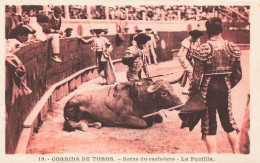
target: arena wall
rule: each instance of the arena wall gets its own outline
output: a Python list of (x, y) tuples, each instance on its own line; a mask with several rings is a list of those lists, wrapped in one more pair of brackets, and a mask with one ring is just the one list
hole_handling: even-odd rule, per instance
[[(32, 89), (32, 94), (21, 96), (17, 95), (15, 90), (13, 89), (12, 80), (6, 67), (6, 153), (14, 153), (21, 135), (22, 130), (24, 133), (28, 127), (25, 122), (26, 122), (32, 110), (45, 95), (48, 90), (53, 89), (48, 97), (42, 105), (44, 111), (37, 115), (37, 123), (34, 124), (33, 129), (28, 132), (36, 132), (48, 110), (52, 110), (53, 103), (78, 87), (81, 83), (92, 79), (98, 76), (95, 65), (95, 57), (90, 45), (83, 45), (78, 42), (77, 38), (67, 38), (65, 39), (61, 39), (61, 54), (64, 62), (60, 64), (54, 63), (50, 60), (51, 47), (49, 42), (38, 42), (23, 47), (15, 53), (21, 60), (25, 66), (27, 71), (26, 76), (28, 87)], [(188, 31), (183, 31), (171, 32), (162, 30), (158, 32), (161, 40), (157, 42), (158, 47), (156, 51), (158, 56), (158, 61), (160, 62), (172, 59), (173, 55), (171, 50), (180, 48), (180, 43), (184, 38), (188, 36)], [(107, 36), (114, 48), (113, 52), (111, 55), (113, 60), (121, 59), (125, 54), (126, 48), (131, 45), (131, 39), (134, 34), (125, 34), (125, 41), (121, 42), (118, 39), (117, 35), (109, 35)], [(223, 38), (240, 44), (250, 44), (250, 35), (249, 31), (238, 31), (223, 31)], [(116, 71), (128, 68), (120, 63), (116, 65)], [(69, 77), (70, 77), (67, 81), (52, 88), (53, 85)], [(205, 31), (204, 35), (201, 39), (202, 42), (206, 42), (207, 38)], [(78, 75), (72, 75), (80, 71), (83, 71)], [(11, 102), (13, 98), (14, 103)]]
[(98, 20), (70, 19), (66, 19), (62, 21), (62, 23), (61, 30), (65, 30), (67, 28), (71, 28), (75, 29), (72, 32), (72, 36), (77, 36), (78, 32), (78, 27), (81, 26), (83, 30), (82, 32), (83, 36), (91, 36), (90, 29), (101, 28), (107, 28), (108, 30), (108, 35), (115, 35), (117, 32), (117, 25), (121, 27), (123, 30), (126, 26), (128, 28), (128, 32), (129, 34), (133, 34), (137, 28), (143, 30), (147, 28), (151, 28), (155, 31), (162, 31), (167, 32), (172, 31), (176, 32), (189, 31), (195, 29), (202, 30), (200, 31), (205, 31), (205, 20), (203, 21), (173, 21), (175, 22), (169, 21), (141, 21), (143, 20), (138, 21), (124, 20), (126, 21), (119, 20), (121, 21), (115, 20)]

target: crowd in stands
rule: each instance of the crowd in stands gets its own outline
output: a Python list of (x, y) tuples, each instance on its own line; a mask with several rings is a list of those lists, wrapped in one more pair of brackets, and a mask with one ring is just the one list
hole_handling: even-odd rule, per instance
[[(166, 20), (164, 21), (187, 20), (206, 20), (212, 17), (216, 16), (229, 20), (235, 21), (239, 20), (240, 17), (243, 17), (243, 21), (245, 21), (245, 18), (249, 16), (249, 7), (245, 6), (241, 6), (233, 7), (228, 8), (223, 6), (167, 6), (169, 7), (163, 6), (146, 6), (144, 5), (139, 7), (127, 6), (118, 7), (120, 6), (112, 7), (110, 7), (109, 18), (113, 20), (127, 20), (125, 19), (132, 20), (148, 20), (159, 21)], [(242, 14), (239, 17), (238, 14)], [(233, 10), (232, 12), (230, 11)]]
[[(187, 20), (206, 20), (212, 17), (217, 16), (227, 21), (231, 20), (234, 21), (245, 21), (249, 16), (249, 6), (235, 6), (231, 7), (219, 6), (167, 6), (169, 7), (163, 6), (150, 6), (142, 5), (139, 7), (135, 7), (128, 5), (124, 6), (109, 7), (109, 16), (108, 16), (110, 20), (148, 20), (159, 21), (166, 20), (164, 21)], [(106, 19), (105, 12), (105, 6), (98, 5), (91, 8), (91, 17), (94, 19)], [(81, 10), (78, 14), (84, 14), (85, 10)]]
[(69, 7), (69, 11), (70, 19), (87, 19), (88, 17), (87, 10), (85, 6), (74, 5), (70, 5)]
[[(108, 15), (106, 15), (106, 6), (98, 5), (89, 7), (85, 5), (69, 5), (69, 19), (98, 19), (121, 20), (135, 20), (158, 21), (172, 21), (181, 20), (185, 21), (190, 20), (206, 20), (213, 17), (219, 17), (225, 22), (231, 22), (238, 21), (243, 22), (248, 22), (249, 18), (249, 6), (174, 6), (176, 5), (168, 6), (159, 6), (141, 5), (137, 7), (129, 5), (121, 6), (108, 7)], [(22, 6), (22, 13), (21, 17), (26, 20), (28, 16), (31, 17), (36, 15), (44, 11), (43, 6)], [(53, 6), (49, 5), (44, 7), (48, 12), (48, 14), (52, 14)], [(11, 7), (15, 8), (15, 6), (8, 6)], [(64, 12), (62, 17), (65, 17)]]

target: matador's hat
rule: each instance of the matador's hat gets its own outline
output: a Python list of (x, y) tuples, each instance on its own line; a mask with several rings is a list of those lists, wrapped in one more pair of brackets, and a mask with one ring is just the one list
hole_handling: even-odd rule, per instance
[(138, 33), (142, 32), (142, 30), (140, 29), (136, 29), (137, 34)]
[(151, 31), (153, 29), (149, 28), (144, 29), (147, 31)]
[(58, 6), (55, 6), (54, 9), (54, 11), (58, 13), (62, 13), (63, 11), (62, 7)]
[(147, 43), (147, 41), (151, 40), (151, 37), (145, 34), (141, 33), (142, 34), (138, 34), (135, 38), (134, 36), (134, 40), (138, 43), (143, 44)]
[(198, 38), (204, 34), (200, 31), (198, 30), (193, 30), (189, 32), (189, 36), (190, 35), (193, 37)]
[(100, 29), (92, 29), (92, 32), (98, 34), (103, 33), (101, 32), (105, 32), (106, 35), (107, 31), (108, 30)]

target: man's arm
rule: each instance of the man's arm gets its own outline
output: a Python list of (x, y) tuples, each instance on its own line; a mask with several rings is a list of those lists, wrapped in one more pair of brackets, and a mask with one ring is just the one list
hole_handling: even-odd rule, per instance
[(89, 39), (85, 39), (80, 36), (78, 38), (81, 43), (86, 44), (92, 44), (90, 43), (94, 42), (94, 37), (93, 37)]
[(190, 72), (188, 73), (192, 73), (193, 69), (192, 65), (190, 63), (186, 57), (188, 52), (188, 49), (182, 46), (178, 54), (179, 58), (179, 60), (181, 64), (185, 71)]
[(237, 85), (237, 84), (242, 78), (242, 72), (240, 58), (241, 53), (239, 47), (235, 44), (233, 42), (229, 42), (228, 45), (228, 51), (231, 55), (231, 56), (234, 61), (232, 65), (231, 70), (232, 73), (230, 74), (231, 88), (232, 88)]
[(60, 30), (50, 29), (50, 32), (48, 33), (57, 33), (62, 35), (63, 33), (64, 32)]
[(104, 38), (106, 49), (107, 52), (110, 53), (113, 51), (113, 47), (109, 40), (108, 39), (104, 37)]
[(147, 77), (149, 77), (149, 71), (147, 62), (146, 57), (146, 55), (144, 51), (142, 55), (143, 55), (143, 69)]

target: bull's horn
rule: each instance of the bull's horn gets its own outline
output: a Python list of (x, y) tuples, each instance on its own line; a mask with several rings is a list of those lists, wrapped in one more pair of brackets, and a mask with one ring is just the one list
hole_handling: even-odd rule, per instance
[(159, 86), (151, 85), (147, 88), (147, 92), (150, 93), (152, 93), (158, 90)]

